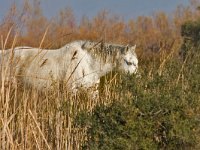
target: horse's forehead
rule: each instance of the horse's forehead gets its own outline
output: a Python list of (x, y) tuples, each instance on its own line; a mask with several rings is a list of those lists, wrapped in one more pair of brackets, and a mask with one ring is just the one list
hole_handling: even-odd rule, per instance
[(133, 61), (138, 61), (137, 56), (136, 57), (135, 53), (131, 52), (129, 52), (125, 54), (125, 58), (128, 60)]
[(129, 49), (125, 54), (125, 56), (130, 57), (134, 57), (135, 55), (136, 54)]

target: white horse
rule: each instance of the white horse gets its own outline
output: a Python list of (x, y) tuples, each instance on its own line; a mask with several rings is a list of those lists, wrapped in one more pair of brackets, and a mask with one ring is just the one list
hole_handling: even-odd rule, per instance
[[(138, 64), (138, 60), (135, 51), (136, 46), (126, 46), (113, 44), (92, 42), (88, 41), (76, 41), (68, 44), (64, 46), (59, 49), (54, 49), (50, 50), (28, 47), (17, 47), (12, 49), (1, 51), (0, 55), (0, 59), (1, 69), (5, 71), (6, 66), (8, 66), (11, 73), (8, 75), (10, 80), (14, 78), (20, 81), (24, 84), (35, 88), (41, 90), (45, 88), (49, 88), (55, 84), (53, 83), (61, 83), (71, 89), (75, 89), (78, 87), (83, 87), (87, 88), (95, 85), (100, 82), (100, 77), (105, 75), (114, 69), (118, 69), (132, 74), (137, 72)], [(0, 73), (2, 74), (2, 70)]]

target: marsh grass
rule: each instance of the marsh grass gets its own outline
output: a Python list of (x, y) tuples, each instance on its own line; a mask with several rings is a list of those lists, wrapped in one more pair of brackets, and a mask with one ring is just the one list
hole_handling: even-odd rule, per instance
[(93, 101), (89, 98), (88, 98), (84, 92), (75, 96), (72, 94), (65, 92), (61, 93), (59, 89), (54, 89), (50, 91), (41, 92), (34, 89), (22, 87), (16, 82), (14, 86), (10, 81), (5, 87), (4, 80), (1, 85), (0, 108), (1, 108), (0, 117), (1, 121), (0, 126), (1, 131), (0, 138), (1, 140), (0, 145), (1, 149), (67, 149), (78, 149), (81, 145), (81, 141), (83, 141), (85, 137), (85, 129), (73, 128), (72, 124), (74, 116), (81, 110), (86, 110), (90, 111), (94, 104), (95, 105)]
[[(15, 68), (16, 64), (13, 64), (13, 57), (14, 53), (12, 51), (9, 55), (9, 60), (3, 58), (6, 45), (10, 35), (10, 31), (5, 41), (2, 40), (2, 51), (0, 83), (1, 87), (0, 94), (0, 149), (50, 149), (69, 149), (75, 150), (81, 149), (83, 143), (87, 138), (87, 127), (80, 128), (74, 127), (74, 119), (80, 111), (84, 111), (91, 113), (96, 105), (104, 104), (105, 105), (112, 103), (112, 97), (117, 94), (111, 91), (111, 87), (116, 84), (116, 76), (114, 76), (110, 79), (103, 79), (104, 83), (101, 87), (101, 96), (98, 98), (92, 98), (93, 88), (89, 89), (84, 89), (82, 88), (75, 94), (64, 86), (60, 86), (55, 80), (55, 84), (52, 84), (51, 88), (40, 91), (30, 86), (23, 84), (20, 79), (20, 75), (15, 78)], [(42, 47), (48, 28), (47, 29), (39, 45), (42, 52)], [(14, 49), (16, 43), (15, 39), (12, 45), (12, 49)], [(34, 56), (39, 58), (39, 53), (38, 56)]]
[[(8, 61), (1, 59), (0, 86), (0, 149), (57, 149), (78, 150), (86, 147), (95, 149), (155, 149), (194, 148), (194, 145), (200, 146), (198, 141), (200, 140), (199, 121), (199, 114), (200, 110), (199, 101), (199, 57), (196, 53), (195, 58), (188, 55), (187, 59), (183, 62), (177, 58), (177, 52), (180, 47), (180, 41), (174, 41), (167, 50), (163, 47), (156, 53), (148, 53), (139, 51), (140, 75), (128, 75), (121, 72), (115, 71), (101, 78), (99, 89), (99, 98), (93, 99), (91, 95), (94, 89), (81, 89), (75, 94), (64, 86), (61, 86), (55, 82), (50, 89), (39, 91), (31, 87), (24, 85), (13, 78), (15, 70), (15, 64), (12, 64), (12, 52)], [(6, 40), (1, 40), (2, 50), (5, 51), (8, 43), (11, 30), (7, 33)], [(47, 28), (39, 45), (41, 51), (49, 28)], [(17, 40), (17, 35), (10, 46), (14, 49)], [(131, 138), (126, 139), (123, 134)], [(122, 124), (118, 122), (122, 118)], [(99, 138), (98, 132), (102, 135)]]

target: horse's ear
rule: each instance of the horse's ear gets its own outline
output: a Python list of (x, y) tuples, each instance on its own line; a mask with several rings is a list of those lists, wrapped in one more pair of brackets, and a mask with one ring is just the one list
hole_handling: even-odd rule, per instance
[(131, 48), (135, 50), (136, 48), (136, 44)]
[(129, 45), (126, 45), (125, 50), (125, 52), (128, 52), (129, 48)]
[(135, 51), (136, 47), (136, 43), (135, 45), (130, 48)]

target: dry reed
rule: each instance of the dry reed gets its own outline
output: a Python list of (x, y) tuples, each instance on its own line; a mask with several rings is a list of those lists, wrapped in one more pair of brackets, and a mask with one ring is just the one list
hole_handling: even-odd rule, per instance
[[(76, 150), (81, 149), (81, 146), (86, 139), (86, 132), (87, 128), (75, 128), (73, 125), (74, 117), (81, 111), (85, 110), (91, 113), (95, 106), (102, 103), (107, 105), (112, 102), (111, 97), (116, 96), (116, 93), (112, 93), (111, 88), (116, 81), (116, 76), (110, 79), (104, 80), (109, 84), (105, 84), (103, 93), (104, 97), (96, 99), (91, 98), (89, 94), (93, 89), (83, 89), (74, 96), (67, 88), (63, 86), (62, 89), (56, 84), (53, 88), (42, 92), (39, 91), (30, 87), (25, 86), (21, 83), (14, 80), (14, 71), (16, 69), (12, 67), (13, 52), (9, 58), (9, 63), (3, 58), (5, 49), (11, 29), (4, 43), (2, 40), (3, 45), (1, 65), (1, 83), (0, 106), (0, 149), (6, 150), (9, 149), (59, 149)], [(40, 44), (41, 47), (46, 35), (46, 31)], [(16, 37), (12, 45), (12, 50), (14, 49), (16, 41)]]

